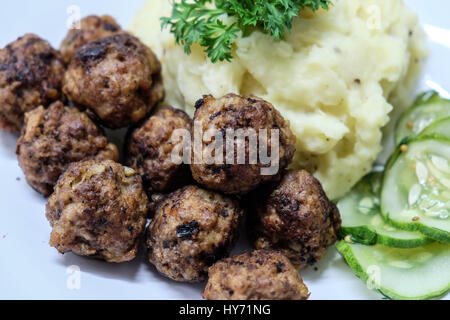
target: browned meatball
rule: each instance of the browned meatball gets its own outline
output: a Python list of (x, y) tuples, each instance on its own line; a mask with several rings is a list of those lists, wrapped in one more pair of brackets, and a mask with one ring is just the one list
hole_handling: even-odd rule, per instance
[(46, 215), (53, 229), (51, 233), (50, 245), (54, 247), (61, 253), (72, 252), (79, 255), (95, 257), (111, 262), (122, 262), (131, 260), (136, 256), (139, 242), (145, 228), (148, 205), (148, 199), (143, 189), (140, 176), (132, 169), (110, 160), (101, 161), (89, 160), (71, 164), (58, 181), (54, 192), (49, 199), (46, 208)]
[(235, 200), (223, 196), (219, 194), (204, 190), (194, 186), (187, 186), (170, 194), (156, 205), (155, 215), (147, 231), (147, 246), (149, 250), (149, 261), (156, 267), (159, 272), (176, 281), (194, 282), (204, 280), (207, 275), (208, 267), (218, 260), (228, 255), (236, 240), (242, 212)]
[(213, 265), (209, 270), (209, 279), (203, 294), (203, 297), (210, 300), (305, 300), (309, 298), (309, 292), (300, 275), (288, 259), (282, 254), (278, 252), (270, 250), (257, 250), (222, 260)]
[(183, 163), (179, 164), (175, 163), (172, 157), (172, 152), (179, 150), (177, 154), (181, 155), (183, 148), (183, 140), (172, 136), (175, 130), (184, 129), (189, 132), (191, 128), (191, 120), (187, 114), (181, 110), (175, 109), (169, 106), (165, 106), (148, 119), (140, 126), (130, 130), (126, 145), (126, 165), (132, 167), (142, 176), (144, 184), (149, 195), (155, 192), (166, 192), (171, 191), (189, 182), (190, 174), (189, 166)]
[[(194, 118), (195, 130), (201, 129), (204, 133), (222, 132), (224, 144), (234, 141), (227, 137), (227, 130), (232, 129), (237, 136), (240, 130), (245, 134), (257, 133), (257, 141), (264, 136), (259, 134), (261, 129), (267, 129), (267, 149), (270, 154), (272, 146), (270, 137), (272, 128), (279, 131), (279, 158), (275, 158), (275, 164), (278, 160), (278, 170), (269, 174), (262, 174), (261, 169), (270, 167), (271, 163), (262, 163), (260, 156), (255, 163), (251, 163), (250, 149), (257, 154), (263, 150), (261, 146), (253, 148), (248, 137), (245, 141), (245, 159), (239, 160), (238, 139), (234, 143), (234, 157), (231, 162), (227, 158), (227, 148), (223, 148), (223, 156), (224, 162), (219, 164), (208, 164), (204, 161), (200, 162), (196, 159), (196, 148), (194, 143), (193, 160), (191, 166), (192, 175), (197, 182), (208, 188), (230, 194), (245, 194), (259, 186), (260, 184), (279, 179), (279, 174), (290, 162), (295, 152), (295, 137), (289, 128), (289, 124), (273, 106), (268, 102), (256, 97), (246, 97), (233, 94), (229, 94), (217, 100), (211, 96), (206, 96), (196, 103), (196, 110)], [(202, 152), (211, 148), (210, 144), (216, 141), (206, 142), (203, 138), (202, 147)]]
[(25, 112), (29, 111), (42, 105), (46, 106), (60, 97), (61, 89), (65, 70), (58, 51), (54, 50), (47, 41), (41, 39), (37, 36), (32, 34), (27, 34), (6, 46), (4, 49), (0, 50), (0, 128), (4, 130), (19, 133), (23, 125), (24, 117)]
[(63, 91), (74, 102), (89, 108), (99, 117), (104, 125), (111, 128), (119, 128), (134, 124), (143, 119), (152, 109), (158, 103), (164, 98), (164, 92), (161, 73), (161, 65), (153, 52), (136, 38), (128, 34), (117, 34), (90, 42), (79, 48), (71, 62), (65, 75)]
[(121, 26), (111, 17), (107, 15), (101, 16), (102, 17), (91, 15), (84, 18), (80, 21), (80, 29), (71, 29), (65, 38), (62, 42), (60, 49), (63, 61), (67, 64), (70, 62), (78, 48), (87, 43), (95, 40), (122, 32)]
[(306, 171), (289, 171), (278, 185), (274, 187), (269, 187), (257, 194), (253, 195), (253, 201), (250, 207), (255, 209), (249, 220), (249, 229), (255, 239), (254, 244), (257, 249), (271, 248), (279, 250), (287, 256), (296, 267), (303, 268), (320, 260), (326, 253), (327, 247), (335, 243), (341, 223), (340, 215), (338, 209), (327, 197), (319, 181)]
[(46, 110), (42, 106), (25, 114), (25, 123), (20, 137), (17, 142), (17, 150), (18, 160), (28, 182), (35, 190), (47, 197), (51, 194), (59, 176), (65, 171), (70, 163), (91, 158), (102, 160), (108, 159), (117, 161), (119, 157), (118, 151), (115, 145), (109, 143), (98, 126), (94, 124), (85, 113), (81, 112), (74, 108), (65, 107), (61, 102), (55, 102)]

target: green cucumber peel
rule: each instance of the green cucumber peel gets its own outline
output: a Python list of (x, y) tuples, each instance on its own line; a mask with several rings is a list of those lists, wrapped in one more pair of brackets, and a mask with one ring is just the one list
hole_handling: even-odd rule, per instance
[(395, 134), (395, 141), (398, 146), (405, 138), (418, 136), (423, 130), (436, 120), (450, 116), (450, 101), (439, 96), (438, 92), (430, 91), (419, 96), (411, 107), (405, 111), (405, 113), (401, 116), (396, 125)]
[[(402, 215), (404, 210), (398, 209), (393, 210), (389, 205), (389, 198), (394, 196), (392, 194), (396, 192), (398, 193), (402, 192), (402, 179), (395, 177), (395, 187), (390, 186), (389, 191), (385, 191), (389, 180), (393, 174), (392, 172), (395, 165), (404, 154), (409, 152), (409, 149), (419, 143), (430, 143), (428, 144), (442, 143), (442, 147), (450, 151), (450, 139), (442, 136), (435, 135), (431, 136), (423, 136), (416, 138), (406, 138), (392, 155), (387, 164), (382, 184), (381, 203), (381, 213), (385, 221), (394, 227), (402, 230), (421, 233), (427, 237), (440, 242), (450, 243), (450, 218), (440, 221), (443, 223), (435, 223), (428, 218), (422, 219), (420, 214), (417, 215), (418, 219), (411, 220), (399, 219)], [(447, 157), (442, 156), (449, 162), (450, 155)], [(450, 201), (450, 198), (445, 198), (445, 202)], [(414, 172), (412, 168), (410, 172)], [(408, 189), (413, 186), (408, 186)], [(397, 201), (390, 201), (395, 203)], [(402, 151), (406, 149), (406, 152)], [(389, 182), (393, 184), (394, 182)]]
[(380, 210), (380, 202), (379, 195), (383, 172), (373, 172), (366, 176), (343, 198), (338, 201), (337, 205), (340, 211), (342, 220), (342, 226), (339, 234), (341, 238), (350, 237), (352, 241), (368, 245), (379, 244), (400, 248), (411, 248), (420, 246), (434, 241), (418, 232), (411, 232), (398, 229), (391, 226), (383, 220)]
[(361, 244), (341, 241), (335, 246), (357, 276), (371, 289), (390, 299), (407, 300), (420, 300), (437, 298), (442, 296), (450, 290), (450, 255), (450, 246), (435, 242), (418, 248), (410, 249), (393, 248), (381, 245), (368, 246)]

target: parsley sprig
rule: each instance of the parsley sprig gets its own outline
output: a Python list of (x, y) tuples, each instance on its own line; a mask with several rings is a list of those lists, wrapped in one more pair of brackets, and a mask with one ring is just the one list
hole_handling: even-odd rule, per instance
[[(293, 19), (297, 17), (300, 11), (306, 7), (316, 12), (319, 8), (328, 9), (331, 4), (331, 0), (214, 0), (182, 0), (173, 2), (173, 8), (171, 17), (165, 17), (161, 18), (163, 28), (170, 27), (170, 31), (174, 34), (177, 44), (182, 45), (187, 54), (191, 54), (191, 46), (196, 43), (203, 47), (205, 52), (213, 63), (220, 61), (230, 61), (232, 57), (232, 44), (242, 31), (243, 36), (249, 35), (253, 30), (258, 29), (278, 40), (283, 39), (287, 32), (291, 32)], [(232, 22), (227, 22), (226, 16), (233, 17)]]

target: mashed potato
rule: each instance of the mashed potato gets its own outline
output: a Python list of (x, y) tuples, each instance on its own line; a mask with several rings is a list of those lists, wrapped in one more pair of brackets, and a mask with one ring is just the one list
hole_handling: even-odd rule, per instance
[(343, 195), (364, 175), (368, 172), (381, 149), (382, 129), (387, 123), (394, 104), (398, 110), (408, 101), (409, 93), (425, 56), (424, 37), (415, 14), (407, 8), (401, 0), (335, 0), (335, 5), (331, 10), (314, 13), (303, 11), (300, 18), (295, 20), (292, 32), (285, 41), (278, 42), (258, 31), (237, 40), (232, 62), (212, 64), (197, 45), (190, 56), (185, 55), (182, 47), (175, 45), (173, 36), (166, 30), (161, 32), (159, 17), (170, 15), (171, 8), (169, 0), (149, 0), (138, 16), (130, 29), (155, 51), (163, 63), (167, 102), (192, 114), (195, 101), (205, 94), (211, 94), (218, 97), (230, 92), (257, 95), (273, 103), (291, 123), (291, 128), (298, 138), (296, 155), (292, 167), (308, 169), (321, 181), (330, 198), (335, 199)]

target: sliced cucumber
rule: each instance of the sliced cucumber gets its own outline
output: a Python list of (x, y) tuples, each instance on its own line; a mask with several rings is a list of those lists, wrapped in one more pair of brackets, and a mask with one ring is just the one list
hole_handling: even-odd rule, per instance
[(414, 137), (421, 133), (423, 130), (436, 120), (439, 119), (450, 116), (450, 100), (442, 99), (437, 92), (431, 91), (423, 94), (418, 98), (411, 108), (407, 110), (397, 123), (395, 134), (395, 141), (398, 146), (406, 137)]
[(418, 231), (430, 238), (443, 242), (450, 242), (450, 140), (438, 138), (420, 138), (422, 139), (411, 140), (399, 148), (390, 159), (384, 177), (381, 194), (381, 212), (386, 221), (398, 228), (411, 231)]
[(381, 245), (370, 246), (342, 241), (337, 244), (337, 249), (343, 256), (356, 275), (364, 281), (370, 289), (376, 290), (385, 296), (392, 299), (429, 299), (441, 296), (450, 290), (450, 245), (435, 242), (422, 247), (407, 249), (393, 248)]
[(342, 238), (350, 234), (352, 241), (367, 244), (374, 244), (378, 243), (393, 247), (404, 248), (411, 248), (421, 246), (432, 241), (419, 232), (415, 231), (408, 231), (400, 230), (388, 224), (384, 221), (380, 211), (380, 192), (383, 172), (375, 172), (366, 176), (355, 186), (351, 192), (337, 203), (342, 219), (342, 225), (340, 233)]
[(424, 130), (422, 132), (418, 137), (421, 138), (430, 137), (428, 138), (435, 137), (441, 137), (443, 138), (450, 139), (450, 117), (440, 119), (434, 122)]

